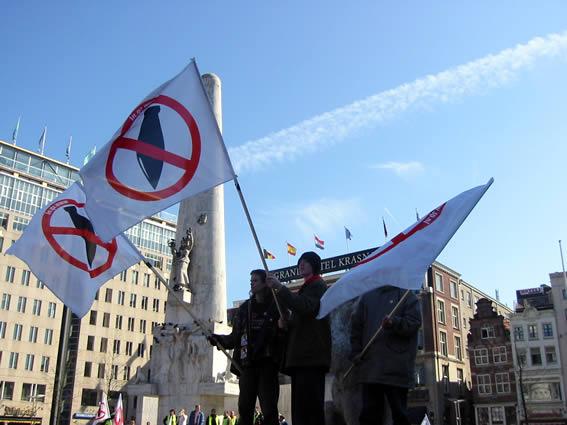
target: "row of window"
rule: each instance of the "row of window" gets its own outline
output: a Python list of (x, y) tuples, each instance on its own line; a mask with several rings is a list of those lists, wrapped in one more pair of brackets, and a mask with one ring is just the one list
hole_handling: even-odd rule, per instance
[[(529, 347), (529, 357), (528, 354), (528, 350), (525, 348), (518, 348), (517, 353), (518, 363), (522, 366), (528, 366), (535, 367), (544, 366), (542, 356), (541, 347)], [(557, 359), (557, 355), (555, 346), (544, 346), (545, 366), (556, 366), (558, 362)], [(529, 364), (527, 363), (529, 358)]]
[[(437, 300), (437, 318), (439, 323), (444, 324), (446, 323), (445, 306), (445, 302), (441, 300)], [(451, 310), (452, 315), (451, 316), (453, 328), (460, 329), (460, 317), (458, 307), (452, 305)]]
[[(108, 303), (112, 303), (113, 295), (113, 288), (106, 288), (105, 291), (104, 301)], [(126, 296), (126, 292), (119, 290), (117, 296), (117, 304), (121, 305), (125, 305)], [(129, 299), (129, 307), (137, 308), (138, 294), (131, 293)], [(152, 311), (156, 312), (160, 312), (160, 299), (154, 298), (152, 302)], [(148, 310), (149, 297), (145, 296), (141, 296), (141, 308), (144, 310)], [(99, 300), (98, 291), (95, 299)]]
[[(525, 341), (525, 335), (524, 330), (527, 329), (527, 334), (528, 340), (539, 340), (539, 326), (536, 324), (529, 324), (525, 328), (521, 325), (514, 326), (514, 337), (515, 341)], [(553, 325), (551, 322), (541, 323), (541, 334), (544, 339), (549, 339), (554, 337)]]
[[(489, 354), (488, 348), (481, 348), (477, 349), (474, 349), (474, 356), (476, 366), (481, 366), (486, 365), (490, 363)], [(492, 347), (492, 359), (494, 363), (505, 363), (508, 361), (508, 357), (507, 350), (506, 346)]]
[[(0, 303), (0, 310), (10, 310), (12, 299), (12, 295), (7, 293), (3, 293)], [(20, 313), (25, 313), (28, 305), (28, 298), (23, 296), (19, 296), (17, 302), (16, 307), (16, 311)], [(33, 315), (40, 316), (43, 304), (42, 300), (34, 299), (32, 305), (31, 312)], [(47, 317), (52, 318), (56, 317), (57, 306), (55, 302), (48, 302)]]
[[(449, 354), (448, 346), (447, 333), (441, 330), (439, 334), (439, 339), (440, 351), (442, 355), (447, 357)], [(463, 359), (462, 347), (461, 338), (460, 336), (454, 336), (454, 356), (459, 360)]]
[[(426, 374), (426, 367), (422, 364), (416, 364), (415, 371), (415, 387), (421, 387), (427, 385)], [(450, 375), (449, 372), (449, 365), (442, 365), (442, 379), (446, 392), (449, 392)], [(464, 371), (460, 368), (456, 369), (457, 374), (456, 378), (458, 384), (464, 384)]]
[[(435, 288), (437, 292), (445, 293), (445, 286), (444, 282), (443, 275), (436, 273), (434, 277), (435, 283)], [(461, 289), (461, 301), (466, 304), (469, 308), (473, 308), (473, 297), (471, 292)], [(458, 284), (456, 280), (450, 279), (449, 284), (449, 291), (451, 298), (456, 299), (457, 301), (459, 292), (458, 289)], [(478, 297), (475, 296), (475, 302), (478, 301)]]
[[(23, 383), (21, 393), (21, 400), (23, 401), (43, 403), (45, 401), (46, 393), (46, 385), (42, 384), (37, 384)], [(0, 400), (13, 400), (15, 383), (10, 381), (0, 381)]]
[[(124, 347), (124, 351), (122, 353), (122, 340), (118, 339), (114, 339), (113, 342), (112, 353), (117, 355), (124, 354), (128, 356), (132, 356), (134, 343), (130, 341), (125, 341)], [(99, 351), (102, 353), (108, 353), (108, 344), (109, 340), (105, 337), (100, 337)], [(145, 341), (137, 344), (136, 357), (144, 357), (146, 353), (146, 346)], [(86, 350), (90, 351), (94, 351), (95, 343), (95, 336), (89, 335), (87, 337)], [(152, 346), (150, 346), (150, 355), (151, 357)]]
[[(479, 395), (484, 396), (489, 395), (493, 393), (492, 378), (490, 374), (482, 374), (477, 376), (477, 390)], [(495, 385), (496, 393), (510, 393), (510, 378), (509, 373), (497, 373), (494, 375), (495, 379)]]
[[(108, 371), (105, 363), (98, 363), (97, 366), (97, 372), (96, 377), (99, 379), (111, 379), (116, 380), (121, 379), (126, 381), (130, 379), (131, 375), (131, 366), (127, 365), (123, 366), (121, 376), (119, 373), (119, 365), (110, 365)], [(84, 365), (83, 377), (93, 377), (93, 362), (87, 361)]]
[[(15, 281), (16, 267), (12, 266), (7, 266), (5, 273), (5, 281), (9, 283), (14, 283)], [(31, 273), (28, 269), (23, 269), (20, 280), (20, 284), (24, 286), (30, 286), (31, 277)], [(36, 281), (36, 288), (42, 289), (46, 286), (38, 279)]]
[[(13, 327), (12, 339), (15, 341), (21, 341), (23, 332), (23, 325), (21, 324), (15, 323)], [(28, 338), (28, 342), (37, 343), (39, 332), (39, 327), (31, 325), (29, 329)], [(44, 338), (43, 340), (46, 345), (52, 345), (53, 339), (53, 329), (44, 329)], [(6, 338), (7, 331), (8, 327), (8, 323), (4, 321), (0, 321), (0, 339)]]
[[(124, 316), (120, 315), (116, 315), (114, 323), (114, 329), (122, 330), (123, 326), (123, 320)], [(89, 324), (97, 327), (97, 322), (98, 312), (95, 310), (91, 310), (89, 317)], [(111, 319), (110, 321), (111, 316), (109, 312), (104, 312), (102, 318), (102, 327), (109, 328)], [(136, 319), (132, 317), (127, 317), (127, 329), (130, 333), (135, 331), (135, 323)], [(138, 330), (141, 333), (146, 333), (147, 329), (147, 319), (139, 319), (139, 323)], [(151, 332), (158, 322), (152, 322), (152, 327), (148, 330)]]
[[(8, 359), (8, 368), (11, 369), (17, 370), (19, 366), (20, 357), (20, 353), (16, 352), (10, 352)], [(34, 371), (36, 364), (36, 355), (27, 353), (25, 357), (24, 366), (24, 370), (29, 371)], [(39, 364), (39, 371), (45, 373), (49, 372), (50, 362), (50, 357), (42, 355)], [(0, 365), (2, 362), (3, 352), (0, 350)]]

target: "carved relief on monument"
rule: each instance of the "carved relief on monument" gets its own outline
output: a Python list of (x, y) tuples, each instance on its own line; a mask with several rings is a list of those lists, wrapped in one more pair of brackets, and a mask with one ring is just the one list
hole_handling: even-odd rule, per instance
[(178, 249), (176, 249), (176, 243), (174, 239), (171, 239), (168, 245), (170, 248), (172, 255), (172, 268), (171, 272), (173, 289), (176, 291), (186, 290), (192, 293), (194, 292), (189, 280), (189, 274), (190, 255), (194, 245), (194, 237), (191, 228), (188, 228), (185, 236), (181, 239), (180, 244)]

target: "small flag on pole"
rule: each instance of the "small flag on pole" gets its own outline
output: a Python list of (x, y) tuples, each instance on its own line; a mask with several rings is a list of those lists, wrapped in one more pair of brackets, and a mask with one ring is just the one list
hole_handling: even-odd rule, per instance
[(90, 160), (96, 153), (97, 149), (96, 144), (91, 150), (84, 158), (83, 162), (83, 166), (87, 164)]
[(288, 242), (287, 243), (287, 253), (290, 255), (295, 256), (297, 254), (297, 250), (296, 247), (295, 247)]
[(70, 136), (68, 144), (66, 149), (65, 156), (66, 154), (67, 164), (71, 163), (70, 162), (70, 158), (72, 142), (72, 136)]
[(102, 399), (100, 403), (99, 402), (99, 407), (95, 417), (90, 421), (90, 425), (103, 424), (107, 420), (111, 418), (110, 411), (108, 403), (106, 392), (102, 392)]
[(322, 250), (324, 250), (324, 246), (325, 242), (316, 235), (314, 235), (315, 246), (318, 248)]
[(123, 405), (121, 392), (120, 392), (118, 401), (114, 411), (113, 425), (124, 425)]
[(382, 217), (383, 226), (384, 236), (386, 240), (388, 237), (388, 233), (384, 218), (385, 217)]
[(265, 249), (263, 249), (263, 254), (265, 259), (274, 260), (276, 257), (270, 252)]
[(352, 234), (348, 228), (344, 227), (345, 231), (345, 237), (347, 240), (351, 240), (352, 238)]
[(417, 208), (415, 210), (416, 216), (416, 220), (419, 221), (420, 219), (420, 218)]
[(17, 122), (17, 123), (14, 129), (12, 137), (12, 143), (15, 145), (17, 141), (18, 131), (19, 133), (19, 128), (20, 124), (21, 116), (19, 116)]
[(39, 143), (39, 153), (42, 155), (44, 155), (44, 151), (47, 134), (47, 127), (44, 127), (44, 129), (40, 138)]

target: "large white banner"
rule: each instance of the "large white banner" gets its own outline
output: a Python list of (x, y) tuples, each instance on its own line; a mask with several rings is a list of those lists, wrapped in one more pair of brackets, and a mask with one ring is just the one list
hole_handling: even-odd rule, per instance
[(485, 185), (479, 186), (464, 192), (441, 205), (372, 253), (345, 274), (333, 285), (326, 292), (322, 298), (318, 318), (324, 317), (342, 304), (376, 288), (388, 285), (415, 290), (421, 288), (426, 270), (437, 257), (493, 182), (493, 178)]
[(27, 264), (33, 273), (66, 305), (79, 317), (84, 316), (90, 308), (100, 286), (124, 270), (144, 259), (136, 248), (122, 234), (107, 242), (102, 241), (94, 231), (90, 220), (85, 210), (85, 196), (79, 184), (75, 183), (34, 216), (19, 239), (5, 253), (15, 255)]
[(182, 200), (234, 178), (234, 173), (219, 129), (203, 86), (196, 64), (193, 60), (182, 72), (147, 96), (128, 116), (124, 123), (111, 139), (80, 171), (87, 198), (86, 208), (95, 230), (104, 241), (109, 240), (144, 219)]

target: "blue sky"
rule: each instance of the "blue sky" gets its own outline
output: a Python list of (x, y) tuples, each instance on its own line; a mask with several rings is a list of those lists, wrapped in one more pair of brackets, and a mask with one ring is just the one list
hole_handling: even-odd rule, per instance
[[(354, 234), (350, 250), (360, 250), (382, 243), (381, 216), (385, 219), (392, 236), (415, 221), (415, 207), (423, 214), (461, 191), (495, 178), (493, 186), (438, 259), (462, 274), (463, 278), (491, 295), (499, 288), (501, 298), (511, 305), (516, 289), (548, 283), (548, 273), (561, 270), (557, 239), (567, 239), (565, 181), (567, 86), (564, 81), (567, 69), (567, 2), (550, 1), (542, 8), (531, 2), (481, 1), (465, 5), (447, 1), (393, 3), (370, 1), (202, 2), (27, 1), (1, 4), (0, 45), (3, 59), (0, 77), (0, 138), (10, 140), (18, 115), (23, 116), (17, 144), (35, 150), (44, 124), (48, 126), (46, 154), (63, 160), (68, 137), (73, 136), (72, 162), (79, 164), (92, 146), (105, 144), (129, 112), (147, 93), (180, 71), (195, 56), (202, 72), (216, 72), (223, 81), (224, 138), (237, 168), (262, 244), (278, 258), (268, 264), (273, 268), (288, 266), (284, 242), (289, 241), (301, 251), (314, 249), (313, 232), (326, 241), (325, 257), (341, 254), (346, 250), (343, 225)], [(228, 302), (248, 295), (248, 271), (261, 265), (232, 184), (226, 186)]]

